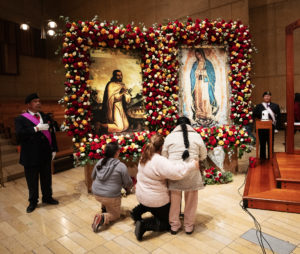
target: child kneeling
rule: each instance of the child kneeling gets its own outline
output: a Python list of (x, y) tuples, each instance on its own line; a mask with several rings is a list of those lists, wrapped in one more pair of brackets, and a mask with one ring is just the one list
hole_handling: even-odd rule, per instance
[(132, 182), (131, 178), (128, 173), (127, 166), (118, 159), (120, 151), (119, 147), (117, 142), (112, 142), (107, 144), (105, 148), (105, 157), (99, 160), (95, 166), (92, 173), (93, 184), (92, 185), (92, 192), (97, 200), (102, 204), (102, 212), (95, 215), (94, 220), (92, 226), (94, 232), (98, 232), (102, 225), (106, 225), (113, 221), (117, 220), (120, 216), (121, 210), (121, 190), (123, 186), (126, 190), (132, 187)]

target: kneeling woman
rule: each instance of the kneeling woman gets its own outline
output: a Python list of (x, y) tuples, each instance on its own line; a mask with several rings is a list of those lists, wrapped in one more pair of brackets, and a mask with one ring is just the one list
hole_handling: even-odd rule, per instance
[[(162, 148), (164, 141), (162, 136), (156, 134), (150, 138), (150, 142), (146, 146), (142, 154), (138, 169), (136, 191), (136, 196), (140, 204), (134, 208), (131, 214), (132, 218), (136, 221), (135, 233), (137, 240), (141, 241), (143, 234), (147, 231), (164, 231), (170, 229), (169, 222), (170, 197), (166, 179), (176, 180), (181, 179), (191, 171), (194, 170), (199, 170), (199, 164), (197, 161), (183, 162), (172, 162), (161, 155)], [(153, 217), (142, 219), (141, 215), (146, 212), (152, 212)]]
[(98, 231), (102, 225), (108, 224), (113, 221), (117, 220), (120, 216), (121, 210), (121, 191), (122, 187), (129, 189), (132, 185), (132, 181), (128, 173), (127, 166), (118, 159), (119, 155), (119, 147), (117, 142), (111, 142), (106, 145), (105, 150), (105, 157), (98, 162), (95, 166), (92, 173), (92, 179), (94, 179), (92, 186), (92, 191), (96, 198), (102, 205), (102, 207), (105, 207), (105, 212), (100, 213), (96, 214), (92, 226), (94, 232)]

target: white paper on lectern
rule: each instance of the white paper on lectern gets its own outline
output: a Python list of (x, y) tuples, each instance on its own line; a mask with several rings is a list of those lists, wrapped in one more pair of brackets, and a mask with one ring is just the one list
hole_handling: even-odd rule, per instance
[(268, 121), (269, 119), (269, 117), (268, 110), (264, 110), (263, 112), (262, 110), (262, 116), (261, 120), (264, 121)]

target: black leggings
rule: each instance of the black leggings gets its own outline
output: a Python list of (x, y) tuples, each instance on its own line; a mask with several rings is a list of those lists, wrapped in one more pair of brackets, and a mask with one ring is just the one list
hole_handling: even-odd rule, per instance
[(160, 207), (149, 207), (145, 206), (142, 204), (140, 204), (133, 209), (131, 214), (133, 219), (134, 219), (135, 221), (143, 219), (141, 217), (143, 213), (149, 212), (154, 216), (155, 220), (159, 222), (159, 231), (169, 230), (170, 227), (169, 222), (169, 217), (170, 203)]

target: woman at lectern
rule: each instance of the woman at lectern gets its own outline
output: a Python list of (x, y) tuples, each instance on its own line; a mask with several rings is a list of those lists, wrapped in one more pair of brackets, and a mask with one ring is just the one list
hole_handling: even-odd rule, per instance
[[(271, 102), (271, 91), (267, 91), (263, 93), (263, 102), (257, 105), (254, 109), (253, 114), (254, 118), (261, 120), (270, 120), (272, 121), (272, 150), (274, 150), (274, 132), (276, 128), (278, 125), (280, 117), (280, 108), (278, 104)], [(268, 152), (269, 150), (269, 131), (265, 129), (260, 129), (258, 135), (259, 135), (260, 149), (260, 159), (265, 161), (266, 157), (266, 144), (268, 144)], [(263, 115), (267, 117), (264, 119)], [(268, 158), (270, 158), (270, 156), (268, 153)]]

